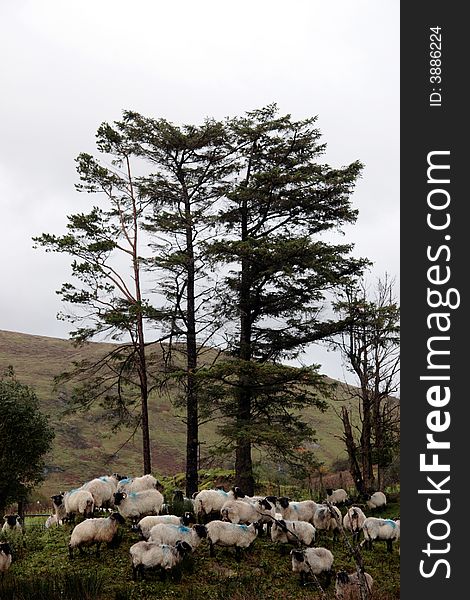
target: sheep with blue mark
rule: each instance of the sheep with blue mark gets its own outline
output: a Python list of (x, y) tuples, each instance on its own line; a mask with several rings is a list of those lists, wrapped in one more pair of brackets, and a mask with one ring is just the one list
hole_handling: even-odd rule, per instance
[(79, 488), (71, 490), (64, 495), (63, 499), (65, 510), (67, 520), (73, 520), (76, 514), (79, 514), (88, 517), (92, 516), (95, 507), (93, 494), (88, 490)]
[(148, 540), (151, 528), (160, 523), (179, 525), (188, 526), (195, 523), (195, 518), (193, 514), (189, 512), (187, 512), (180, 517), (176, 515), (150, 515), (142, 518), (138, 523), (136, 528), (144, 539)]
[(144, 580), (144, 572), (148, 569), (161, 569), (165, 574), (181, 562), (186, 554), (192, 551), (191, 545), (184, 541), (178, 540), (174, 546), (163, 544), (158, 544), (151, 542), (141, 541), (131, 546), (129, 551), (132, 563), (133, 579), (137, 579), (139, 573)]
[(162, 495), (157, 489), (149, 489), (138, 492), (116, 492), (114, 495), (114, 503), (121, 515), (125, 518), (130, 518), (135, 523), (144, 516), (153, 514), (157, 515), (160, 513), (164, 500)]
[(114, 476), (109, 477), (103, 476), (91, 480), (82, 485), (80, 489), (83, 490), (88, 491), (92, 494), (94, 501), (94, 505), (96, 509), (105, 508), (109, 508), (113, 506), (113, 494), (115, 493), (117, 480)]
[(158, 489), (156, 490), (161, 491), (162, 487), (159, 481), (155, 477), (150, 474), (147, 474), (140, 477), (136, 477), (134, 478), (130, 477), (121, 479), (118, 484), (116, 492), (123, 492), (127, 493), (136, 492), (147, 490)]
[(226, 501), (235, 500), (245, 497), (243, 493), (239, 487), (234, 487), (228, 492), (222, 489), (213, 489), (203, 490), (197, 493), (194, 498), (194, 511), (199, 521), (206, 521), (213, 517), (220, 518), (220, 512)]
[(239, 524), (235, 524), (225, 521), (215, 520), (210, 522), (206, 525), (207, 533), (207, 537), (210, 547), (210, 556), (213, 557), (215, 556), (214, 546), (218, 545), (224, 547), (235, 547), (236, 555), (236, 560), (240, 562), (241, 556), (241, 549), (245, 549), (251, 546), (257, 536), (257, 530), (254, 524), (249, 525)]
[(386, 541), (387, 548), (388, 552), (392, 552), (392, 543), (400, 538), (400, 524), (399, 520), (395, 521), (391, 519), (384, 519), (373, 517), (367, 517), (363, 524), (363, 529), (364, 539), (361, 545), (365, 544), (367, 549), (372, 550), (373, 546), (373, 541), (378, 540)]
[(183, 525), (160, 523), (150, 529), (148, 541), (151, 542), (161, 544), (175, 545), (178, 540), (184, 541), (191, 545), (192, 549), (195, 550), (203, 540), (207, 538), (207, 531), (206, 526), (200, 524), (196, 524), (191, 527), (187, 527)]

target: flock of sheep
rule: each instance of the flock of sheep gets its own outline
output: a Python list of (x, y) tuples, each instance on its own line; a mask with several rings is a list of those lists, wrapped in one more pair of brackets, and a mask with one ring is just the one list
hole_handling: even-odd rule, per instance
[[(188, 499), (179, 491), (174, 499), (188, 502), (192, 509), (181, 516), (166, 514), (167, 509), (159, 482), (151, 475), (133, 478), (125, 478), (115, 474), (93, 479), (79, 488), (52, 496), (54, 512), (47, 520), (46, 527), (59, 526), (65, 521), (74, 522), (75, 515), (81, 515), (85, 518), (73, 528), (68, 545), (70, 559), (76, 549), (83, 553), (83, 547), (94, 545), (98, 554), (103, 543), (111, 544), (117, 535), (118, 527), (130, 521), (134, 530), (139, 532), (142, 540), (132, 545), (129, 551), (134, 579), (142, 577), (147, 569), (158, 569), (168, 572), (181, 562), (186, 554), (194, 552), (204, 539), (209, 543), (210, 555), (214, 556), (216, 546), (233, 547), (238, 561), (244, 548), (249, 548), (258, 535), (266, 533), (274, 543), (295, 545), (291, 553), (292, 571), (299, 574), (302, 585), (311, 575), (318, 584), (317, 576), (324, 574), (329, 583), (334, 557), (329, 549), (313, 546), (318, 532), (330, 532), (336, 539), (342, 530), (349, 532), (356, 544), (362, 531), (364, 539), (361, 543), (371, 549), (374, 540), (385, 540), (391, 553), (393, 541), (400, 539), (400, 520), (382, 519), (365, 515), (359, 506), (349, 506), (343, 518), (336, 504), (350, 503), (344, 490), (327, 490), (326, 503), (320, 504), (310, 500), (296, 502), (287, 497), (261, 496), (247, 497), (237, 486), (228, 491), (219, 488), (203, 490)], [(341, 571), (337, 573), (335, 591), (337, 599), (352, 600), (360, 598), (359, 581), (371, 588), (373, 583), (371, 575)], [(0, 573), (4, 573), (11, 566), (11, 551), (8, 542), (0, 542)], [(373, 509), (385, 506), (386, 498), (382, 492), (376, 492), (367, 501), (367, 507)], [(21, 528), (18, 515), (6, 515), (3, 530)], [(110, 516), (93, 518), (94, 509), (107, 509)]]

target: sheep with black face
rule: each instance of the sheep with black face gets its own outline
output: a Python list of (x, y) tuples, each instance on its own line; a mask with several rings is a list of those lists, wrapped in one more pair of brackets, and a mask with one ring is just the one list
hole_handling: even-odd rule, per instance
[(106, 518), (92, 518), (84, 520), (75, 527), (72, 532), (69, 544), (69, 555), (72, 559), (74, 549), (79, 548), (80, 552), (83, 553), (83, 546), (96, 545), (96, 553), (98, 556), (101, 543), (107, 543), (109, 547), (114, 539), (118, 530), (118, 526), (125, 524), (125, 519), (119, 513), (115, 512)]

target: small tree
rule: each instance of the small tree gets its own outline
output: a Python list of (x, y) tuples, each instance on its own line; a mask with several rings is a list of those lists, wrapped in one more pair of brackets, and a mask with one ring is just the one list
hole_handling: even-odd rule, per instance
[(2, 417), (0, 421), (0, 473), (0, 513), (10, 502), (22, 502), (26, 500), (29, 491), (44, 479), (44, 455), (51, 449), (54, 433), (48, 422), (48, 418), (40, 412), (38, 399), (31, 388), (17, 381), (12, 370), (8, 374), (0, 379), (0, 410)]
[(186, 409), (187, 442), (186, 447), (186, 492), (189, 497), (198, 489), (198, 460), (199, 396), (197, 372), (203, 355), (218, 328), (210, 306), (215, 290), (215, 280), (211, 278), (205, 250), (205, 241), (213, 234), (216, 205), (227, 189), (227, 178), (233, 169), (224, 145), (226, 135), (223, 123), (208, 119), (200, 126), (187, 125), (177, 126), (163, 119), (150, 119), (133, 112), (125, 112), (123, 120), (115, 125), (133, 141), (135, 152), (149, 164), (153, 172), (140, 183), (141, 193), (149, 198), (153, 209), (146, 222), (146, 229), (150, 232), (154, 254), (149, 266), (156, 275), (158, 288), (167, 301), (160, 311), (161, 323), (168, 336), (165, 351), (167, 373), (177, 379), (184, 391), (182, 402)]
[[(358, 409), (360, 425), (356, 424), (350, 408), (343, 406), (341, 413), (345, 443), (349, 458), (351, 474), (359, 493), (364, 494), (382, 486), (382, 471), (392, 460), (399, 438), (399, 402), (393, 396), (399, 389), (399, 308), (393, 297), (393, 282), (387, 276), (383, 281), (379, 280), (374, 296), (372, 300), (364, 282), (345, 290), (342, 297), (335, 305), (335, 310), (349, 321), (349, 326), (342, 334), (335, 337), (331, 342), (334, 347), (339, 349), (349, 371), (356, 376), (358, 383), (357, 387), (346, 385), (346, 392), (353, 408)], [(377, 480), (373, 470), (374, 462), (378, 467)]]
[[(81, 183), (77, 185), (78, 191), (96, 194), (101, 198), (101, 206), (94, 206), (90, 212), (74, 214), (68, 217), (67, 233), (61, 236), (43, 234), (33, 240), (48, 251), (64, 253), (73, 257), (72, 276), (80, 284), (64, 283), (59, 293), (70, 309), (62, 318), (80, 326), (69, 334), (77, 343), (83, 343), (104, 335), (121, 342), (98, 360), (86, 360), (76, 365), (72, 372), (63, 374), (61, 379), (75, 382), (72, 406), (87, 408), (96, 401), (101, 403), (119, 424), (137, 424), (142, 432), (143, 473), (151, 473), (151, 454), (148, 413), (148, 405), (151, 386), (149, 379), (150, 369), (146, 338), (145, 322), (157, 316), (144, 294), (142, 283), (143, 247), (141, 228), (149, 202), (139, 196), (137, 181), (132, 168), (132, 144), (116, 129), (105, 123), (97, 131), (97, 145), (105, 160), (111, 156), (111, 164), (105, 166), (89, 154), (80, 154), (77, 160)], [(140, 407), (136, 419), (130, 409), (136, 404)]]

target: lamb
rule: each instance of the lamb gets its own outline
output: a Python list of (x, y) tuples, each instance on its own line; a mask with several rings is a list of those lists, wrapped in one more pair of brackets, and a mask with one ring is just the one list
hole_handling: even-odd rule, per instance
[(363, 526), (366, 516), (360, 508), (356, 506), (351, 506), (347, 511), (343, 518), (343, 525), (344, 529), (353, 533), (353, 540), (358, 541), (359, 536)]
[(399, 539), (400, 535), (400, 522), (389, 519), (384, 519), (373, 517), (367, 517), (363, 524), (364, 539), (361, 545), (365, 543), (368, 548), (372, 550), (374, 540), (385, 540), (387, 544), (387, 550), (392, 553), (392, 542)]
[(327, 549), (320, 547), (314, 548), (307, 548), (303, 550), (297, 549), (293, 549), (290, 553), (292, 557), (292, 571), (300, 573), (300, 579), (301, 585), (305, 584), (309, 574), (317, 576), (324, 572), (327, 574), (327, 585), (329, 584), (331, 577), (331, 569), (334, 559), (333, 554)]
[(311, 500), (296, 502), (292, 502), (288, 497), (282, 497), (278, 499), (281, 514), (283, 519), (292, 521), (297, 520), (309, 522), (314, 525), (313, 519), (315, 512), (318, 506), (318, 504)]
[(143, 517), (138, 523), (136, 528), (144, 539), (147, 541), (152, 527), (160, 523), (180, 525), (187, 526), (195, 522), (195, 516), (191, 513), (187, 512), (181, 517), (174, 515), (154, 515)]
[(313, 525), (304, 521), (286, 521), (282, 519), (274, 522), (271, 529), (271, 540), (274, 542), (286, 544), (287, 543), (302, 544), (306, 546), (311, 546), (315, 539), (316, 531)]
[(168, 571), (180, 563), (186, 553), (191, 552), (192, 548), (187, 542), (178, 540), (174, 547), (168, 545), (142, 541), (132, 545), (129, 551), (131, 559), (133, 572), (133, 579), (136, 580), (139, 572), (144, 579), (144, 569), (157, 568), (161, 568), (164, 572)]
[(254, 524), (249, 525), (235, 524), (224, 521), (215, 520), (210, 522), (206, 525), (207, 533), (207, 537), (210, 547), (210, 556), (215, 556), (214, 547), (216, 545), (227, 547), (235, 547), (236, 551), (236, 560), (239, 561), (241, 557), (241, 548), (248, 548), (257, 537), (257, 530)]
[(154, 526), (150, 531), (149, 537), (148, 541), (160, 544), (166, 544), (174, 546), (178, 540), (187, 542), (192, 548), (194, 550), (198, 547), (202, 540), (207, 537), (207, 531), (206, 526), (197, 524), (190, 528), (182, 525), (178, 525), (161, 523)]
[(348, 499), (348, 494), (344, 489), (340, 488), (335, 490), (329, 488), (326, 489), (327, 495), (326, 501), (334, 505), (339, 504), (345, 503)]
[[(335, 593), (335, 600), (361, 600), (360, 581), (358, 573), (356, 572), (349, 574), (344, 571), (339, 571), (336, 578)], [(372, 589), (373, 583), (373, 579), (370, 574), (364, 572), (363, 575), (364, 575), (366, 587), (369, 593)]]
[(72, 532), (69, 544), (69, 556), (73, 559), (73, 549), (78, 547), (81, 553), (83, 553), (82, 546), (88, 546), (96, 543), (96, 554), (99, 555), (100, 544), (105, 541), (109, 546), (116, 535), (119, 525), (123, 525), (125, 521), (123, 517), (116, 512), (105, 518), (93, 518), (87, 519), (75, 526)]
[(8, 542), (1, 541), (0, 544), (0, 573), (3, 577), (6, 572), (10, 567), (12, 562), (12, 558), (10, 546)]
[(157, 489), (150, 489), (137, 492), (132, 492), (128, 493), (122, 492), (116, 492), (114, 495), (114, 503), (121, 515), (125, 518), (130, 518), (135, 522), (141, 517), (150, 514), (159, 514), (164, 501), (162, 494)]
[(224, 503), (220, 511), (223, 520), (229, 521), (233, 523), (257, 523), (261, 521), (262, 516), (264, 517), (268, 514), (273, 513), (272, 516), (274, 516), (274, 510), (270, 503), (265, 499), (255, 501), (255, 503), (245, 501), (245, 499), (240, 500), (230, 500)]
[(63, 500), (65, 508), (66, 518), (69, 519), (73, 519), (76, 513), (86, 516), (85, 517), (92, 516), (94, 509), (94, 497), (90, 491), (79, 488), (68, 492), (63, 496)]
[(235, 487), (227, 493), (222, 489), (217, 489), (203, 490), (197, 493), (194, 498), (194, 510), (196, 515), (200, 521), (209, 519), (214, 513), (220, 516), (220, 511), (225, 502), (232, 500), (236, 500), (245, 496), (239, 487)]
[[(314, 515), (313, 523), (317, 531), (333, 531), (333, 540), (336, 540), (339, 532), (339, 525), (342, 521), (342, 515), (338, 508), (335, 505), (330, 507), (322, 505), (318, 505)], [(336, 515), (336, 517), (332, 516), (332, 509)]]
[(21, 517), (17, 514), (13, 514), (9, 515), (4, 515), (4, 523), (2, 527), (2, 531), (22, 532), (23, 531), (21, 523)]
[(378, 491), (367, 497), (366, 504), (368, 508), (372, 510), (384, 507), (386, 506), (386, 495), (382, 492)]
[(58, 526), (62, 524), (62, 523), (63, 522), (58, 519), (57, 515), (53, 514), (48, 517), (45, 523), (45, 528), (48, 529), (54, 526)]
[(155, 477), (150, 474), (147, 474), (140, 477), (132, 478), (124, 478), (120, 480), (116, 490), (114, 491), (127, 493), (134, 492), (138, 492), (151, 489), (163, 489), (160, 483)]

